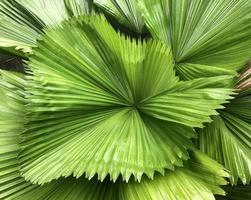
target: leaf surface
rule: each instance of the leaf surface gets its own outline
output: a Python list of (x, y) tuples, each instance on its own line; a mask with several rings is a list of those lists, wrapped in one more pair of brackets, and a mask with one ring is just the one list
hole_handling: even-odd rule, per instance
[[(216, 1), (212, 0), (208, 1), (202, 0), (145, 0), (143, 1), (138, 1), (144, 19), (147, 26), (153, 37), (161, 40), (171, 47), (176, 61), (179, 75), (182, 77), (190, 76), (197, 77), (197, 73), (204, 74), (208, 71), (209, 66), (217, 67), (226, 70), (240, 70), (250, 57), (251, 29), (250, 19), (251, 7), (249, 0), (222, 0)], [(181, 65), (184, 69), (187, 64), (190, 70), (179, 70)], [(226, 75), (223, 70), (217, 70), (219, 75)], [(208, 65), (203, 68), (198, 68), (198, 65)]]

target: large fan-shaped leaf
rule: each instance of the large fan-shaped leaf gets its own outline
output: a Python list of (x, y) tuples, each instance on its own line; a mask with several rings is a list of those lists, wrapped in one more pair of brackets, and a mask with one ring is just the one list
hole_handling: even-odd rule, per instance
[(144, 22), (140, 11), (136, 0), (94, 0), (94, 3), (98, 6), (105, 10), (107, 13), (116, 18), (119, 22), (137, 32), (137, 33), (141, 33), (143, 30), (144, 26)]
[[(136, 179), (140, 180), (143, 173), (152, 178), (155, 170), (164, 173), (164, 169), (182, 165), (182, 160), (189, 158), (186, 150), (192, 148), (190, 138), (195, 137), (191, 127), (199, 125), (208, 120), (209, 115), (216, 114), (213, 110), (219, 107), (229, 96), (231, 90), (225, 88), (231, 78), (227, 77), (221, 77), (217, 79), (202, 79), (195, 81), (179, 83), (174, 71), (172, 56), (169, 49), (164, 44), (154, 41), (136, 41), (115, 32), (111, 25), (102, 17), (89, 16), (68, 22), (63, 27), (49, 31), (40, 43), (38, 49), (34, 50), (34, 55), (30, 60), (31, 76), (29, 76), (28, 96), (29, 102), (26, 109), (31, 113), (26, 117), (29, 119), (25, 133), (23, 134), (22, 149), (20, 156), (23, 175), (32, 182), (41, 183), (47, 182), (59, 177), (73, 175), (78, 177), (85, 173), (90, 178), (97, 174), (102, 181), (109, 173), (111, 179), (116, 180), (120, 173), (125, 181), (133, 174)], [(147, 109), (147, 104), (141, 102), (149, 97), (157, 95), (166, 90), (174, 93), (169, 109), (174, 119), (174, 113), (182, 109), (187, 109), (188, 116), (197, 114), (203, 108), (200, 120), (197, 116), (195, 123), (173, 120), (163, 121), (149, 117), (141, 112), (140, 105), (144, 106), (144, 113)], [(178, 101), (186, 101), (187, 95), (196, 106), (188, 103), (179, 105)], [(205, 95), (212, 106), (204, 105)], [(196, 89), (189, 94), (189, 87)], [(191, 95), (196, 95), (192, 100)], [(178, 125), (178, 123), (190, 126)]]
[(227, 176), (227, 173), (223, 170), (221, 166), (214, 161), (210, 159), (206, 156), (197, 152), (191, 155), (191, 159), (187, 163), (185, 168), (179, 168), (172, 172), (167, 172), (166, 176), (159, 175), (155, 177), (153, 181), (149, 180), (143, 179), (141, 183), (131, 182), (128, 184), (121, 184), (120, 189), (121, 187), (120, 200), (143, 200), (147, 199), (156, 200), (193, 200), (197, 199), (204, 200), (213, 200), (215, 199), (213, 194), (219, 194), (223, 195), (224, 191), (217, 185), (223, 185), (227, 182), (221, 177)]
[(25, 52), (31, 52), (31, 48), (36, 46), (36, 41), (40, 36), (43, 32), (43, 28), (54, 26), (60, 24), (62, 20), (66, 19), (73, 15), (76, 15), (90, 12), (90, 6), (87, 0), (80, 1), (78, 0), (52, 0), (2, 0), (0, 3), (0, 47), (15, 47)]
[(230, 172), (232, 176), (230, 180), (232, 184), (237, 184), (239, 177), (244, 184), (249, 183), (251, 178), (251, 117), (250, 113), (251, 107), (251, 98), (250, 93), (246, 93), (238, 97), (229, 104), (225, 110), (220, 112), (222, 116), (218, 117), (215, 117), (213, 123), (208, 125), (205, 129), (200, 130), (199, 145), (202, 151), (206, 153), (224, 165)]
[(223, 192), (218, 186), (226, 183), (222, 177), (227, 176), (222, 167), (201, 153), (196, 152), (191, 154), (191, 159), (185, 164), (185, 168), (179, 168), (173, 172), (169, 171), (166, 176), (158, 175), (154, 181), (144, 177), (141, 184), (137, 184), (132, 179), (128, 185), (120, 181), (116, 184), (110, 183), (107, 179), (102, 183), (94, 180), (88, 181), (83, 177), (76, 179), (72, 177), (65, 179), (62, 178), (58, 180), (42, 186), (32, 185), (28, 182), (25, 182), (24, 178), (20, 176), (17, 154), (19, 147), (18, 143), (20, 134), (23, 128), (24, 118), (24, 87), (27, 83), (20, 74), (1, 71), (0, 88), (1, 101), (0, 105), (2, 113), (0, 113), (1, 123), (0, 139), (1, 159), (0, 166), (1, 170), (0, 179), (0, 198), (7, 200), (25, 200), (29, 199), (36, 200), (84, 200), (88, 199), (92, 200), (99, 199), (105, 200), (132, 199), (167, 199), (175, 200), (180, 198), (189, 200), (198, 197), (201, 199), (213, 199), (213, 194), (223, 194)]
[[(174, 53), (175, 61), (178, 63), (177, 68), (181, 76), (188, 78), (186, 74), (188, 72), (190, 77), (198, 77), (197, 73), (201, 73), (202, 68), (194, 64), (206, 65), (218, 67), (219, 76), (224, 72), (220, 68), (231, 70), (238, 70), (245, 64), (250, 57), (251, 29), (250, 17), (251, 9), (251, 5), (249, 0), (161, 0), (144, 0), (139, 2), (146, 24), (153, 36), (165, 42), (172, 47)], [(187, 64), (192, 70), (184, 70)], [(206, 72), (208, 67), (205, 66)]]
[[(104, 179), (108, 172), (115, 181), (121, 172), (124, 179), (128, 180), (133, 173), (139, 181), (144, 172), (151, 178), (155, 170), (163, 172), (164, 168), (173, 168), (173, 165), (182, 165), (181, 159), (187, 159), (186, 149), (191, 147), (190, 138), (195, 136), (192, 129), (172, 123), (165, 123), (158, 120), (154, 123), (148, 124), (150, 118), (141, 114), (136, 108), (138, 101), (142, 98), (159, 92), (171, 86), (177, 82), (173, 68), (170, 50), (160, 43), (154, 42), (132, 42), (116, 33), (104, 18), (98, 17), (91, 17), (90, 19), (79, 21), (78, 26), (66, 25), (64, 28), (49, 32), (35, 52), (35, 56), (31, 60), (30, 66), (33, 74), (29, 83), (30, 103), (27, 108), (31, 111), (30, 122), (27, 126), (22, 145), (24, 149), (20, 156), (25, 177), (39, 183), (46, 182), (63, 175), (68, 177), (72, 172), (76, 176), (80, 176), (85, 172), (89, 179), (97, 173), (100, 179)], [(152, 68), (152, 63), (157, 64), (158, 68)], [(144, 75), (146, 79), (140, 80), (140, 75)], [(131, 55), (127, 52), (136, 52)], [(165, 63), (169, 63), (167, 68)], [(169, 132), (169, 136), (164, 132)], [(68, 150), (71, 154), (66, 153)]]

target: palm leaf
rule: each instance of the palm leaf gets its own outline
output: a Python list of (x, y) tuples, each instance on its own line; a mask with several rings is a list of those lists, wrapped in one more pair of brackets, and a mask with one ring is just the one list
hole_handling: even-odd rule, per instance
[[(170, 50), (160, 43), (152, 41), (148, 43), (132, 41), (116, 33), (106, 20), (102, 17), (89, 16), (89, 18), (65, 24), (64, 28), (48, 32), (31, 59), (30, 66), (32, 70), (28, 89), (30, 102), (28, 107), (31, 114), (26, 133), (23, 134), (22, 151), (20, 157), (25, 178), (41, 183), (46, 182), (61, 176), (68, 176), (72, 173), (78, 177), (85, 173), (90, 179), (97, 173), (101, 181), (109, 174), (114, 182), (120, 174), (128, 181), (132, 173), (138, 181), (144, 173), (152, 177), (155, 170), (164, 173), (165, 168), (173, 169), (174, 165), (182, 166), (182, 159), (188, 159), (187, 148), (192, 148), (191, 137), (195, 137), (193, 130), (187, 127), (155, 120), (155, 124), (147, 124), (150, 118), (141, 114), (136, 108), (137, 101), (143, 97), (157, 93), (167, 86), (171, 86), (178, 81), (173, 70)], [(149, 79), (141, 82), (138, 78), (143, 72)], [(159, 64), (157, 69), (151, 69), (151, 62)], [(177, 138), (182, 141), (182, 145), (176, 145)], [(168, 137), (164, 131), (170, 132), (169, 140), (163, 139)], [(157, 75), (148, 83), (152, 73)], [(55, 168), (48, 174), (48, 168)], [(127, 52), (135, 52), (134, 57)], [(166, 63), (170, 63), (170, 68), (166, 68)], [(72, 154), (64, 154), (69, 150)], [(59, 155), (64, 161), (57, 159)], [(74, 40), (75, 48), (71, 47)], [(162, 130), (157, 126), (162, 125)], [(172, 134), (177, 135), (176, 139)], [(166, 79), (165, 75), (170, 78)]]
[(138, 7), (137, 2), (136, 0), (94, 0), (94, 3), (99, 7), (119, 21), (122, 24), (130, 28), (136, 32), (140, 34), (143, 30), (144, 26), (144, 22), (140, 11)]
[(20, 136), (23, 129), (24, 119), (24, 110), (25, 102), (24, 98), (25, 94), (24, 87), (27, 85), (23, 75), (18, 73), (3, 71), (1, 69), (0, 88), (0, 95), (1, 99), (0, 108), (1, 109), (0, 118), (1, 127), (0, 132), (0, 167), (1, 171), (0, 176), (0, 199), (10, 200), (12, 199), (21, 200), (25, 200), (29, 199), (38, 200), (48, 199), (52, 200), (69, 199), (67, 200), (92, 199), (117, 199), (116, 192), (117, 186), (106, 181), (103, 183), (93, 180), (89, 181), (82, 177), (77, 180), (75, 178), (71, 177), (67, 179), (61, 179), (45, 185), (41, 187), (37, 185), (33, 185), (25, 180), (21, 175), (18, 160), (18, 156)]
[(198, 152), (190, 153), (191, 159), (185, 163), (185, 167), (178, 168), (174, 171), (168, 171), (166, 176), (157, 175), (154, 180), (150, 180), (144, 176), (141, 185), (131, 180), (128, 185), (120, 180), (116, 183), (110, 183), (107, 179), (102, 183), (95, 180), (88, 181), (83, 177), (76, 179), (72, 177), (65, 179), (62, 178), (58, 180), (42, 186), (33, 185), (29, 182), (26, 182), (20, 174), (17, 153), (19, 149), (19, 145), (20, 133), (22, 132), (24, 120), (25, 93), (24, 88), (27, 84), (22, 74), (1, 71), (0, 88), (0, 94), (1, 100), (0, 107), (2, 112), (0, 114), (1, 123), (0, 140), (0, 154), (1, 159), (0, 166), (1, 170), (0, 179), (0, 198), (8, 200), (25, 200), (29, 199), (36, 200), (84, 200), (88, 199), (93, 200), (99, 199), (108, 200), (126, 200), (165, 199), (175, 200), (182, 199), (186, 200), (197, 198), (208, 200), (213, 199), (213, 194), (224, 194), (224, 191), (217, 185), (223, 185), (227, 182), (222, 178), (228, 175), (221, 166), (209, 158), (205, 155)]
[(101, 200), (99, 199), (106, 200), (118, 200), (119, 194), (118, 188), (117, 184), (111, 183), (107, 180), (102, 183), (94, 180), (89, 181), (83, 177), (77, 179), (70, 177), (66, 179), (62, 178), (56, 181), (46, 184), (28, 192), (24, 192), (16, 197), (11, 199), (16, 200), (25, 200), (29, 199), (36, 200), (45, 200), (43, 199), (52, 200)]
[[(193, 77), (198, 77), (197, 72), (201, 75), (206, 74), (208, 67), (199, 67), (197, 65), (204, 65), (213, 66), (219, 73), (218, 75), (226, 74), (221, 70), (239, 70), (247, 61), (250, 57), (251, 30), (250, 17), (251, 6), (249, 0), (242, 0), (238, 1), (234, 0), (209, 1), (201, 0), (145, 0), (139, 2), (145, 22), (153, 37), (163, 41), (172, 47), (179, 74), (186, 79)], [(189, 67), (190, 70), (184, 70), (185, 67)], [(212, 72), (215, 76), (216, 71)], [(205, 69), (207, 70), (202, 73)]]
[(84, 15), (88, 13), (91, 13), (93, 9), (93, 0), (64, 0), (65, 4), (66, 7), (68, 11), (71, 16), (79, 16)]
[(215, 117), (214, 122), (206, 127), (206, 128), (199, 131), (200, 135), (199, 140), (199, 146), (201, 150), (209, 155), (216, 160), (221, 163), (230, 171), (231, 175), (230, 179), (232, 184), (237, 184), (239, 177), (245, 185), (246, 184), (249, 183), (251, 178), (251, 118), (250, 111), (251, 99), (250, 92), (245, 92), (244, 95), (241, 95), (231, 102), (224, 111), (220, 111), (221, 115), (220, 117)]
[(63, 20), (75, 15), (87, 13), (89, 12), (90, 5), (87, 0), (82, 1), (76, 0), (53, 0), (55, 1), (47, 0), (2, 0), (0, 3), (0, 47), (13, 47), (26, 53), (31, 52), (31, 48), (36, 46), (36, 40), (39, 39), (45, 27), (51, 27), (60, 24)]
[(36, 17), (40, 20), (42, 21), (45, 26), (54, 26), (60, 24), (63, 19), (67, 19), (68, 18), (68, 14), (63, 0), (53, 0), (55, 1), (47, 0), (16, 0), (31, 13), (33, 13), (34, 17)]
[(174, 87), (166, 91), (145, 100), (140, 104), (140, 108), (143, 112), (160, 119), (174, 122), (182, 124), (187, 126), (194, 127), (203, 127), (203, 122), (212, 122), (210, 115), (218, 115), (216, 109), (220, 109), (224, 108), (221, 104), (227, 101), (225, 100), (231, 98), (229, 95), (232, 89), (224, 88), (224, 86), (231, 85), (232, 80), (232, 76), (218, 76), (218, 77), (195, 79), (194, 80), (181, 82)]
[(4, 0), (0, 2), (0, 47), (15, 47), (25, 52), (30, 52), (32, 47), (36, 46), (36, 40), (42, 32), (43, 25), (41, 21), (39, 21), (25, 8), (21, 4), (17, 3), (19, 2), (13, 1)]
[(249, 62), (248, 65), (246, 69), (241, 73), (240, 74), (238, 80), (237, 86), (236, 86), (240, 91), (240, 96), (246, 96), (251, 94), (251, 67)]
[[(172, 57), (170, 49), (160, 42), (152, 41), (136, 41), (116, 33), (110, 24), (101, 16), (90, 16), (82, 18), (78, 18), (66, 23), (61, 27), (48, 31), (30, 59), (29, 67), (31, 68), (28, 85), (27, 126), (22, 138), (20, 158), (23, 175), (34, 183), (45, 183), (62, 176), (66, 177), (72, 174), (78, 178), (84, 174), (91, 179), (96, 173), (101, 181), (108, 175), (115, 181), (121, 173), (123, 180), (128, 181), (132, 175), (139, 181), (144, 173), (152, 179), (155, 170), (163, 174), (165, 168), (172, 169), (176, 166), (182, 166), (182, 160), (188, 159), (187, 149), (193, 149), (190, 139), (196, 136), (191, 127), (200, 126), (209, 119), (210, 114), (217, 114), (214, 109), (219, 108), (221, 103), (225, 102), (231, 93), (231, 89), (226, 89), (232, 81), (232, 77), (220, 77), (216, 79), (203, 79), (187, 82), (179, 82), (175, 74)], [(143, 113), (149, 114), (147, 102), (152, 103), (154, 108), (158, 107), (158, 103), (154, 104), (154, 98), (147, 98), (153, 96), (162, 97), (159, 93), (167, 91), (171, 93), (171, 100), (175, 102), (170, 109), (172, 113), (185, 108), (177, 102), (187, 101), (187, 95), (194, 104), (204, 104), (200, 107), (186, 103), (189, 117), (204, 110), (194, 123), (167, 119), (163, 120), (155, 119)], [(212, 103), (211, 107), (204, 102), (205, 95), (208, 102)], [(190, 97), (195, 94), (195, 98)], [(166, 108), (166, 113), (170, 112)]]
[(177, 169), (173, 172), (167, 172), (166, 176), (156, 175), (153, 181), (143, 179), (141, 183), (133, 182), (129, 182), (129, 184), (124, 183), (120, 185), (120, 192), (121, 200), (143, 200), (147, 199), (156, 200), (190, 200), (194, 199), (207, 200), (214, 200), (214, 194), (225, 195), (224, 191), (217, 185), (223, 185), (227, 182), (221, 177), (227, 176), (227, 174), (220, 165), (203, 154), (196, 152), (191, 154), (191, 159), (186, 163), (186, 167)]
[(0, 116), (0, 122), (1, 126), (0, 133), (0, 167), (1, 171), (0, 176), (0, 199), (6, 199), (12, 197), (21, 193), (27, 192), (35, 187), (25, 181), (20, 175), (18, 162), (17, 157), (19, 149), (18, 143), (20, 139), (20, 132), (22, 128), (23, 123), (24, 111), (24, 94), (23, 89), (24, 85), (24, 81), (22, 76), (18, 74), (7, 72), (1, 70), (0, 85), (0, 95), (1, 99), (0, 108), (1, 109)]
[(221, 67), (204, 65), (199, 64), (185, 63), (179, 63), (181, 64), (176, 64), (175, 68), (176, 66), (177, 73), (183, 81), (184, 80), (192, 80), (197, 78), (206, 77), (213, 77), (221, 75), (228, 75), (237, 76), (238, 73), (236, 71), (227, 69), (227, 65), (225, 68), (225, 66)]

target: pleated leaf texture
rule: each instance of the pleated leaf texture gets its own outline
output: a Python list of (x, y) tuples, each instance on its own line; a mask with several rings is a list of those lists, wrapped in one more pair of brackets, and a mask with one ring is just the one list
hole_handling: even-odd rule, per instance
[(32, 184), (21, 176), (18, 158), (18, 153), (20, 150), (20, 138), (26, 119), (24, 109), (26, 102), (25, 98), (26, 94), (27, 80), (23, 74), (1, 71), (0, 86), (0, 90), (1, 100), (0, 104), (1, 110), (0, 117), (1, 121), (0, 142), (0, 156), (1, 160), (0, 165), (1, 172), (0, 177), (0, 198), (9, 200), (13, 199), (18, 200), (25, 200), (29, 199), (36, 200), (62, 200), (60, 199), (69, 200), (101, 200), (130, 200), (134, 199), (141, 200), (149, 199), (160, 200), (167, 200), (165, 199), (176, 200), (181, 199), (188, 200), (199, 198), (203, 200), (214, 200), (214, 194), (223, 195), (224, 191), (218, 186), (227, 184), (225, 179), (228, 175), (222, 166), (204, 154), (197, 152), (190, 152), (190, 159), (184, 163), (184, 167), (177, 168), (175, 171), (167, 171), (166, 176), (156, 175), (154, 180), (150, 180), (145, 176), (139, 184), (133, 180), (128, 183), (122, 181), (121, 179), (115, 183), (111, 182), (107, 179), (102, 182), (96, 180), (96, 177), (90, 181), (83, 176), (78, 179), (71, 177), (63, 178), (41, 186)]
[(103, 16), (91, 16), (74, 19), (64, 23), (61, 27), (48, 31), (33, 51), (29, 64), (28, 86), (27, 123), (22, 138), (20, 156), (21, 170), (24, 177), (34, 183), (45, 183), (62, 176), (67, 177), (73, 173), (76, 178), (84, 174), (90, 179), (96, 174), (101, 181), (108, 175), (114, 182), (121, 174), (124, 181), (128, 181), (132, 174), (139, 182), (143, 174), (153, 179), (154, 172), (157, 171), (163, 174), (165, 169), (172, 169), (176, 166), (182, 166), (182, 161), (189, 158), (187, 150), (194, 148), (190, 139), (196, 137), (192, 127), (203, 127), (203, 122), (211, 122), (210, 115), (217, 115), (216, 109), (224, 108), (220, 105), (231, 99), (232, 89), (226, 87), (232, 80), (233, 76), (225, 76), (214, 78), (204, 78), (191, 81), (179, 81), (175, 74), (173, 60), (170, 49), (160, 42), (151, 40), (147, 41), (134, 40), (116, 32)]
[(243, 184), (249, 184), (251, 179), (251, 148), (250, 150), (251, 142), (251, 112), (250, 114), (251, 107), (251, 90), (245, 87), (246, 83), (250, 83), (250, 68), (240, 75), (240, 80), (239, 86), (243, 87), (244, 85), (244, 90), (240, 92), (238, 96), (227, 105), (225, 110), (219, 111), (221, 116), (216, 116), (213, 123), (207, 125), (205, 129), (199, 130), (199, 148), (213, 158), (225, 166), (230, 172), (231, 176), (230, 181), (232, 185), (237, 185), (239, 178)]
[(23, 65), (17, 70), (23, 73), (0, 70), (0, 199), (7, 200), (216, 200), (250, 200), (251, 158), (251, 68), (246, 66), (251, 57), (251, 0), (0, 0), (0, 53), (5, 53), (12, 64), (12, 59), (23, 60)]
[(27, 53), (31, 53), (33, 47), (37, 46), (36, 40), (40, 38), (40, 35), (44, 33), (44, 28), (49, 27), (53, 27), (60, 24), (64, 20), (68, 19), (71, 17), (76, 16), (83, 15), (92, 11), (92, 5), (90, 0), (24, 0), (1, 0), (0, 3), (0, 46), (6, 50), (18, 55), (18, 50)]
[[(251, 46), (251, 14), (251, 6), (249, 0), (103, 0), (94, 0), (94, 3), (125, 26), (136, 32), (144, 33), (147, 28), (153, 38), (161, 40), (171, 47), (176, 65), (175, 67), (179, 76), (184, 80), (227, 74), (234, 74), (243, 67), (250, 58)], [(146, 28), (138, 28), (145, 26)]]

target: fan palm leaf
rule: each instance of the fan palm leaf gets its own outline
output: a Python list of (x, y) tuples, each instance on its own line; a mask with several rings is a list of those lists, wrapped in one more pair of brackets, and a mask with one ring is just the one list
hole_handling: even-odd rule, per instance
[(144, 29), (144, 23), (143, 18), (140, 11), (139, 10), (138, 6), (137, 1), (133, 0), (122, 0), (124, 1), (118, 0), (94, 0), (94, 3), (99, 7), (106, 11), (109, 14), (118, 20), (119, 22), (127, 27), (131, 28), (133, 30), (137, 33), (142, 33)]
[[(34, 183), (44, 183), (63, 176), (67, 177), (73, 173), (78, 178), (85, 173), (88, 178), (92, 178), (96, 173), (101, 181), (108, 175), (115, 181), (121, 173), (123, 180), (128, 181), (132, 174), (138, 182), (144, 174), (153, 179), (154, 170), (164, 174), (164, 169), (172, 169), (176, 166), (182, 166), (182, 161), (189, 158), (187, 149), (194, 149), (190, 139), (196, 137), (192, 127), (202, 127), (202, 123), (210, 121), (209, 115), (217, 115), (216, 109), (221, 108), (221, 104), (225, 103), (232, 93), (231, 84), (233, 80), (233, 76), (225, 76), (214, 79), (207, 78), (184, 82), (179, 82), (174, 72), (172, 56), (170, 49), (160, 42), (152, 41), (136, 41), (115, 32), (111, 25), (101, 16), (87, 16), (66, 23), (60, 28), (49, 31), (34, 51), (29, 63), (30, 71), (27, 96), (29, 100), (26, 130), (22, 136), (20, 158), (23, 175)], [(170, 103), (160, 111), (160, 105), (163, 99)], [(154, 69), (152, 63), (157, 64)], [(135, 52), (131, 55), (127, 52)], [(193, 99), (191, 104), (191, 95)]]
[[(224, 194), (224, 191), (217, 185), (224, 185), (227, 183), (223, 178), (228, 176), (223, 167), (205, 155), (196, 151), (190, 153), (191, 159), (185, 162), (184, 167), (177, 168), (175, 171), (168, 171), (165, 176), (158, 174), (153, 181), (145, 177), (140, 184), (131, 179), (128, 184), (120, 180), (115, 183), (110, 183), (107, 179), (102, 183), (94, 179), (89, 181), (82, 176), (78, 179), (71, 177), (65, 179), (63, 178), (41, 186), (33, 185), (22, 177), (20, 173), (18, 158), (18, 152), (20, 148), (19, 141), (25, 120), (24, 116), (25, 98), (25, 89), (27, 82), (22, 74), (10, 72), (1, 71), (0, 87), (1, 101), (0, 105), (2, 112), (0, 114), (1, 121), (0, 144), (0, 156), (1, 160), (0, 165), (1, 172), (0, 177), (0, 198), (3, 199), (28, 200), (26, 199), (39, 200), (47, 199), (50, 200), (57, 200), (61, 199), (70, 200), (84, 200), (88, 199), (93, 200), (97, 199), (112, 200), (131, 200), (135, 199), (140, 200), (149, 199), (164, 200), (167, 198), (171, 200), (176, 200), (180, 199), (189, 200), (196, 198), (208, 200), (214, 199), (213, 194)], [(182, 188), (178, 195), (175, 193)]]
[[(250, 1), (234, 1), (230, 0), (222, 1), (166, 1), (146, 1), (140, 3), (146, 24), (153, 36), (164, 41), (171, 46), (173, 51), (176, 62), (176, 68), (178, 73), (183, 80), (190, 80), (199, 77), (213, 76), (223, 74), (233, 74), (241, 68), (250, 56), (250, 25), (249, 21), (250, 5)], [(226, 110), (220, 112), (221, 116), (214, 118), (214, 122), (201, 131), (202, 133), (200, 144), (201, 149), (226, 166), (232, 172), (231, 183), (236, 184), (239, 176), (245, 184), (250, 181), (250, 121), (249, 116), (244, 116), (250, 112), (249, 93), (246, 97), (238, 98), (231, 103)], [(233, 108), (235, 112), (229, 113)], [(213, 67), (207, 66), (209, 63)], [(224, 152), (221, 154), (219, 149)], [(236, 102), (239, 102), (237, 107)], [(149, 9), (154, 7), (155, 9)]]
[[(250, 13), (251, 9), (250, 0), (124, 0), (94, 0), (94, 5), (91, 0), (1, 0), (0, 5), (0, 49), (25, 58), (26, 70), (25, 74), (0, 71), (0, 191), (0, 199), (33, 200), (87, 200), (143, 200), (147, 199), (160, 200), (215, 200), (214, 195), (225, 195), (224, 190), (228, 193), (227, 197), (215, 197), (219, 199), (249, 199), (248, 186), (236, 186), (240, 184), (250, 184), (251, 174), (251, 111), (250, 69), (240, 75), (238, 81), (236, 77), (250, 57), (251, 37)], [(126, 35), (117, 30), (124, 27), (115, 22), (112, 27), (104, 16), (93, 12), (95, 5), (127, 28), (129, 35), (137, 36), (137, 40)], [(145, 33), (147, 27), (153, 38), (141, 39), (140, 34)], [(228, 179), (234, 187), (218, 187), (227, 184)]]
[[(32, 199), (37, 200), (48, 199), (52, 200), (65, 198), (69, 200), (90, 199), (117, 199), (115, 195), (107, 194), (110, 192), (116, 192), (112, 189), (107, 189), (110, 187), (107, 181), (103, 183), (93, 180), (89, 181), (84, 178), (83, 177), (77, 180), (75, 178), (71, 177), (67, 179), (61, 179), (41, 187), (37, 185), (33, 185), (22, 177), (20, 171), (18, 159), (18, 152), (20, 149), (19, 145), (21, 133), (23, 130), (25, 110), (25, 88), (27, 83), (23, 74), (5, 71), (1, 70), (0, 85), (0, 94), (1, 100), (0, 107), (1, 111), (0, 116), (1, 121), (0, 138), (0, 199), (10, 200), (9, 199), (23, 200)], [(115, 189), (115, 185), (110, 185)]]
[[(222, 0), (218, 1), (212, 0), (208, 1), (202, 0), (144, 0), (139, 2), (146, 25), (154, 38), (158, 38), (167, 44), (172, 47), (173, 52), (176, 63), (176, 68), (180, 76), (185, 80), (193, 78), (197, 78), (203, 75), (207, 76), (216, 74), (220, 75), (234, 72), (224, 72), (227, 70), (240, 70), (250, 57), (250, 41), (251, 31), (250, 16), (251, 6), (249, 0)], [(208, 66), (214, 66), (212, 69)]]
[(45, 27), (51, 27), (60, 24), (63, 20), (67, 19), (72, 16), (77, 16), (77, 15), (91, 12), (91, 1), (86, 0), (82, 1), (76, 0), (53, 0), (55, 1), (47, 0), (2, 0), (0, 3), (0, 47), (13, 47), (26, 53), (31, 52), (31, 48), (36, 46), (36, 40), (39, 39)]
[(238, 178), (240, 178), (244, 184), (250, 183), (251, 175), (251, 114), (250, 116), (251, 94), (249, 90), (249, 92), (245, 91), (242, 95), (242, 93), (235, 99), (230, 103), (224, 111), (220, 111), (221, 116), (214, 117), (214, 122), (208, 125), (206, 128), (199, 131), (199, 146), (201, 150), (209, 155), (216, 160), (221, 163), (230, 171), (231, 175), (231, 183), (236, 185), (238, 181)]
[(1, 99), (0, 110), (1, 108), (0, 117), (0, 122), (1, 126), (0, 133), (0, 167), (1, 171), (0, 176), (0, 198), (3, 199), (13, 195), (18, 194), (21, 192), (27, 192), (35, 186), (32, 186), (23, 179), (20, 175), (19, 167), (17, 158), (19, 149), (18, 143), (20, 139), (20, 131), (23, 127), (24, 109), (24, 93), (23, 89), (25, 80), (24, 82), (22, 76), (17, 74), (1, 71), (0, 84), (0, 95)]

